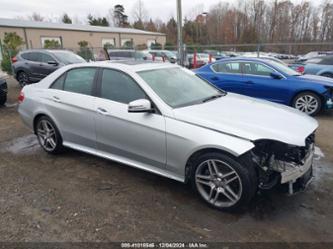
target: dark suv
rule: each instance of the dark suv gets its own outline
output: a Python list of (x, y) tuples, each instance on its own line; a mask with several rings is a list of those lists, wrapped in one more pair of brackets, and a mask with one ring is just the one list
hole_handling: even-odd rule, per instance
[(19, 53), (16, 57), (12, 58), (13, 67), (14, 73), (15, 78), (18, 80), (20, 85), (23, 86), (27, 84), (37, 82), (56, 70), (61, 67), (65, 65), (77, 63), (82, 63), (86, 62), (83, 58), (77, 55), (70, 51), (62, 50), (26, 50)]
[(0, 74), (0, 106), (4, 105), (6, 103), (7, 99), (7, 93), (8, 89), (7, 88), (7, 84), (5, 79), (1, 77), (1, 72)]

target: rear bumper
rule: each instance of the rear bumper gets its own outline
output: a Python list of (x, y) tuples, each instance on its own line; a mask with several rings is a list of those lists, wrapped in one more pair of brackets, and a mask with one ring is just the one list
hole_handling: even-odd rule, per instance
[(333, 109), (333, 96), (332, 98), (328, 98), (326, 101), (324, 108), (325, 109)]

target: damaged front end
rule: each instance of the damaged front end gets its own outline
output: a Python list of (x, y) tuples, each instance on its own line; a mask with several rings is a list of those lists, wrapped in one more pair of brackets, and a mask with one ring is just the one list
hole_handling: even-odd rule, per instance
[(252, 159), (257, 166), (258, 170), (259, 188), (262, 189), (270, 189), (279, 184), (288, 184), (289, 190), (289, 194), (293, 194), (296, 188), (305, 188), (311, 181), (313, 177), (312, 172), (312, 167), (314, 152), (315, 133), (306, 138), (306, 145), (302, 147), (290, 145), (276, 141), (268, 140), (260, 140), (255, 142), (255, 147), (252, 151)]

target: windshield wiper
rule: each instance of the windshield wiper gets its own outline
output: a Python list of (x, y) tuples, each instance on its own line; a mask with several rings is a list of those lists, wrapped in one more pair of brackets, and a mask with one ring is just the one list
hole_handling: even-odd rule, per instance
[(219, 94), (217, 94), (206, 98), (202, 100), (203, 103), (216, 99), (221, 97), (225, 95)]

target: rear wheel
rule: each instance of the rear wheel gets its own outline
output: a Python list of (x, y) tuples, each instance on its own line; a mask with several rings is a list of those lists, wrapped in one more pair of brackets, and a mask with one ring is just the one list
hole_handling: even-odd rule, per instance
[(63, 150), (62, 139), (60, 134), (56, 126), (52, 120), (46, 116), (41, 116), (43, 117), (39, 118), (36, 124), (35, 128), (35, 132), (37, 136), (39, 142), (42, 148), (47, 152), (51, 154), (55, 154), (59, 153)]
[(322, 107), (322, 102), (319, 96), (316, 94), (312, 92), (302, 92), (295, 97), (293, 103), (293, 107), (309, 115), (311, 115), (313, 116), (319, 113)]
[(28, 73), (26, 73), (23, 71), (22, 71), (18, 73), (17, 78), (18, 81), (21, 87), (23, 87), (28, 84), (29, 84), (29, 78), (27, 74)]
[(231, 157), (222, 153), (210, 153), (204, 154), (197, 159), (195, 166), (192, 172), (191, 180), (193, 186), (202, 199), (209, 205), (215, 208), (226, 211), (234, 211), (240, 209), (250, 202), (256, 193), (257, 185), (256, 176), (253, 167), (250, 163), (248, 165), (244, 165)]

